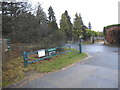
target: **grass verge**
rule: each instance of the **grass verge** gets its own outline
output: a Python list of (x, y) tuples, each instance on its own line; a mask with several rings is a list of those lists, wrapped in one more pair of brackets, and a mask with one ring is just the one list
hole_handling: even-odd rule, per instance
[[(82, 45), (86, 45), (91, 44), (91, 41), (86, 41), (82, 42)], [(103, 40), (95, 40), (94, 43), (103, 42)]]
[(85, 41), (81, 43), (83, 44), (81, 45), (87, 45), (92, 43), (89, 41)]
[[(4, 87), (11, 84), (15, 83), (20, 80), (21, 80), (25, 77), (27, 72), (32, 71), (43, 72), (41, 73), (52, 72), (58, 70), (59, 70), (70, 65), (83, 59), (88, 56), (87, 55), (86, 53), (82, 53), (80, 54), (72, 52), (69, 52), (64, 54), (56, 56), (55, 56), (51, 58), (44, 60), (40, 61), (30, 64), (29, 64), (27, 68), (24, 68), (23, 63), (23, 58), (21, 57), (15, 58), (6, 63), (6, 67), (2, 74), (3, 78), (3, 82), (2, 83), (3, 87)], [(31, 58), (35, 60), (36, 58), (32, 56)]]

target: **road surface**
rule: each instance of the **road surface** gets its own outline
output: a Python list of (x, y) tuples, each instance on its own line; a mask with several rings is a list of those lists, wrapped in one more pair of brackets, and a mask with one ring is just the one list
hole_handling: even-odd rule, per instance
[[(115, 47), (104, 46), (103, 43), (96, 43), (98, 44), (84, 45), (82, 46), (83, 52), (85, 52), (89, 53), (91, 57), (70, 67), (63, 70), (51, 73), (48, 74), (40, 78), (38, 78), (28, 83), (20, 87), (22, 88), (118, 88), (118, 49), (119, 48)], [(77, 49), (79, 48), (77, 47), (72, 47)]]

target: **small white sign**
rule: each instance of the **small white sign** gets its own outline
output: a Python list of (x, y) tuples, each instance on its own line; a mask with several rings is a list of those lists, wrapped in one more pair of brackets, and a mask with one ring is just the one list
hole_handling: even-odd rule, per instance
[(42, 50), (38, 50), (38, 57), (46, 56), (45, 55), (45, 50), (44, 49)]

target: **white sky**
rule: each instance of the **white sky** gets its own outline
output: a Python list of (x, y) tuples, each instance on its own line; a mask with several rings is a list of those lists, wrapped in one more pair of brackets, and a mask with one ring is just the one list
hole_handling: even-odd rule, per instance
[(88, 26), (88, 22), (91, 22), (92, 28), (92, 30), (99, 31), (103, 31), (103, 27), (109, 25), (113, 24), (117, 24), (118, 22), (118, 4), (119, 0), (28, 0), (32, 2), (32, 4), (37, 4), (35, 3), (40, 2), (42, 7), (46, 13), (47, 15), (48, 13), (48, 9), (50, 5), (51, 5), (55, 13), (55, 14), (57, 21), (58, 25), (61, 18), (62, 12), (63, 14), (65, 10), (67, 10), (69, 15), (70, 15), (72, 23), (73, 23), (73, 20), (75, 16), (76, 11), (77, 13), (81, 13), (82, 18), (85, 25)]

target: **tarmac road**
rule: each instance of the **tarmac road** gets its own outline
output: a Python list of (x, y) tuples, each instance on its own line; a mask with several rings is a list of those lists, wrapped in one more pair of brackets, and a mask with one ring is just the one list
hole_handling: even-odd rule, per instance
[[(51, 73), (48, 74), (42, 77), (32, 81), (20, 87), (23, 88), (118, 88), (118, 48), (116, 47), (111, 47), (103, 45), (103, 43), (96, 43), (98, 44), (84, 45), (82, 46), (83, 52), (85, 52), (89, 53), (91, 57), (70, 67), (63, 70)], [(72, 47), (77, 49), (79, 48), (77, 47)]]

